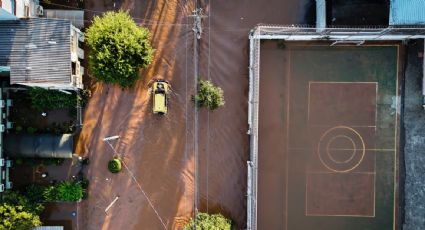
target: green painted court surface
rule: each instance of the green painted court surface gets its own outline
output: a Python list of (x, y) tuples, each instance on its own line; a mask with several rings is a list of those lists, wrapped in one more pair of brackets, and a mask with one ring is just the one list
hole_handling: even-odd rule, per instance
[(275, 41), (267, 41), (262, 45), (260, 63), (260, 87), (258, 197), (258, 229), (346, 229), (350, 230), (369, 229), (395, 229), (397, 223), (398, 189), (399, 119), (400, 98), (398, 78), (399, 66), (399, 47), (395, 45), (342, 46), (287, 44), (285, 49), (278, 49)]

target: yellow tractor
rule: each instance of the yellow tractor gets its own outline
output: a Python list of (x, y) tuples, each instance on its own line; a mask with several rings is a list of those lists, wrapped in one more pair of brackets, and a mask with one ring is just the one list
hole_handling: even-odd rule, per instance
[(156, 80), (153, 85), (153, 113), (163, 115), (167, 114), (168, 108), (168, 98), (169, 86), (168, 82), (167, 82), (163, 80)]

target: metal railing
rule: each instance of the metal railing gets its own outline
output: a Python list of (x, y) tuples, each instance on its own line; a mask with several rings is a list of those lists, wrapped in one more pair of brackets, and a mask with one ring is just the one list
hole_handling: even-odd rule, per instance
[(360, 28), (350, 27), (336, 27), (318, 28), (309, 26), (289, 25), (291, 26), (271, 25), (257, 25), (250, 33), (249, 38), (250, 42), (249, 65), (249, 93), (248, 120), (250, 140), (250, 159), (247, 163), (248, 174), (247, 181), (247, 230), (257, 230), (257, 202), (258, 180), (258, 128), (259, 106), (260, 61), (260, 41), (263, 39), (282, 39), (290, 41), (334, 41), (329, 45), (335, 45), (341, 43), (352, 43), (360, 45), (367, 41), (402, 41), (412, 39), (425, 39), (425, 27), (416, 26), (394, 27), (364, 27)]

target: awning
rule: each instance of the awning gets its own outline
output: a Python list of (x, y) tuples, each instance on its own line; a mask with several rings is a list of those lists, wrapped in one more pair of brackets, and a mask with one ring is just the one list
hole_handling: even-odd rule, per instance
[(0, 20), (18, 20), (18, 18), (16, 16), (1, 8), (0, 9)]
[(0, 73), (6, 72), (7, 73), (11, 72), (10, 71), (10, 67), (8, 66), (0, 66)]
[(69, 134), (58, 135), (46, 134), (24, 134), (22, 135), (10, 134), (5, 135), (4, 147), (6, 155), (13, 158), (14, 157), (41, 158), (72, 158), (73, 150), (73, 135)]
[(413, 25), (425, 25), (425, 1), (421, 0), (391, 0), (390, 5), (390, 15), (389, 24), (390, 26)]

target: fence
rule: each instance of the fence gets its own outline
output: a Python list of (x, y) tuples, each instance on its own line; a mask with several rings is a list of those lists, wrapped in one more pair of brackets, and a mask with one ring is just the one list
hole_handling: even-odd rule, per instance
[(353, 43), (360, 45), (367, 41), (405, 41), (411, 39), (425, 39), (425, 27), (375, 27), (361, 28), (339, 27), (315, 28), (317, 27), (289, 25), (291, 26), (265, 25), (259, 25), (250, 32), (249, 38), (250, 42), (249, 65), (249, 95), (248, 118), (250, 141), (250, 159), (247, 163), (248, 176), (247, 179), (247, 230), (257, 230), (257, 208), (258, 176), (258, 127), (259, 105), (260, 60), (260, 41), (263, 39), (281, 39), (289, 41), (329, 41), (331, 46), (341, 43)]

